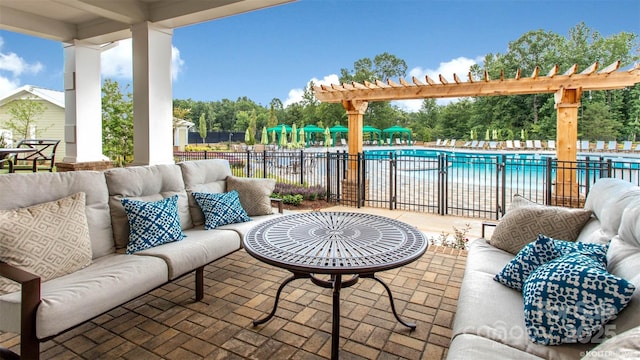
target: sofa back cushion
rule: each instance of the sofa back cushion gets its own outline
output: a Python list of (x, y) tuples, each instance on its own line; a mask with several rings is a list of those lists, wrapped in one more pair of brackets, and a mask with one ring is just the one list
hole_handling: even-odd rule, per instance
[(617, 234), (620, 224), (623, 212), (625, 208), (636, 203), (640, 206), (640, 188), (627, 181), (613, 178), (602, 178), (595, 182), (588, 195), (585, 204), (585, 209), (592, 211), (597, 220), (593, 220), (585, 226), (578, 238), (578, 241), (602, 243), (608, 242)]
[(195, 226), (204, 225), (205, 218), (201, 209), (191, 194), (194, 192), (211, 193), (222, 193), (226, 191), (226, 181), (227, 177), (232, 175), (228, 161), (223, 159), (212, 159), (206, 160), (182, 162), (178, 164), (182, 170), (182, 174), (186, 190), (188, 194), (189, 208), (192, 220)]
[(181, 226), (183, 230), (193, 227), (189, 211), (187, 195), (179, 166), (172, 164), (164, 165), (142, 166), (110, 169), (104, 172), (108, 189), (110, 210), (113, 227), (113, 236), (117, 250), (126, 248), (128, 243), (130, 230), (127, 215), (121, 202), (123, 198), (146, 201), (157, 201), (178, 194), (178, 213), (180, 217)]
[(82, 192), (86, 195), (85, 209), (93, 259), (115, 252), (108, 201), (108, 191), (103, 173), (95, 171), (75, 171), (69, 172), (51, 173), (47, 172), (20, 174), (7, 174), (0, 176), (0, 209), (11, 209), (22, 208), (57, 200)]

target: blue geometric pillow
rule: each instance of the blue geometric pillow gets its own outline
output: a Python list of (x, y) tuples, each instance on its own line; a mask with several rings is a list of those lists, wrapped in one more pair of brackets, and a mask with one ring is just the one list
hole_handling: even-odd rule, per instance
[(130, 229), (129, 242), (125, 253), (130, 254), (166, 243), (181, 240), (186, 237), (182, 232), (177, 203), (178, 195), (174, 195), (165, 199), (153, 202), (148, 202), (137, 200), (122, 198), (121, 202), (127, 214)]
[(555, 240), (539, 233), (537, 240), (527, 245), (503, 268), (501, 272), (494, 276), (494, 280), (514, 289), (521, 291), (524, 282), (529, 275), (538, 267), (560, 256), (575, 252), (581, 253), (591, 257), (595, 260), (601, 262), (606, 268), (607, 264), (606, 256), (609, 245), (575, 242), (560, 240)]
[(521, 291), (525, 280), (536, 268), (562, 255), (555, 245), (553, 239), (543, 235), (538, 235), (536, 241), (530, 243), (520, 250), (514, 259), (513, 259), (503, 268), (501, 272), (494, 276), (494, 280), (514, 289)]
[(205, 215), (205, 229), (209, 230), (223, 225), (250, 221), (250, 219), (240, 202), (238, 191), (234, 190), (226, 193), (206, 193), (192, 192), (193, 196)]
[(594, 334), (598, 334), (604, 325), (615, 317), (629, 302), (635, 289), (633, 284), (623, 279), (608, 273), (600, 261), (595, 260), (590, 256), (574, 252), (557, 258), (537, 268), (525, 281), (523, 288), (525, 322), (529, 337), (533, 342), (546, 345), (554, 345), (566, 343), (588, 342)]

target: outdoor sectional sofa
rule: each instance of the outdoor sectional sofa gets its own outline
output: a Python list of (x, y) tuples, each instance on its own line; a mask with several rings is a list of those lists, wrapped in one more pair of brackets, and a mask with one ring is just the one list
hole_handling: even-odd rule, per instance
[[(541, 214), (554, 208), (531, 204), (526, 204), (517, 211), (510, 209), (497, 226), (489, 241), (483, 238), (473, 241), (469, 247), (467, 263), (460, 291), (457, 311), (454, 321), (448, 359), (563, 359), (598, 358), (607, 359), (640, 358), (640, 256), (640, 188), (621, 180), (604, 178), (598, 180), (590, 190), (583, 209), (592, 212), (583, 226), (581, 220), (569, 225), (561, 224), (558, 214), (546, 221)], [(527, 228), (531, 231), (553, 231), (555, 226), (565, 230), (572, 226), (576, 228), (577, 241), (573, 247), (591, 243), (609, 244), (605, 251), (606, 261), (606, 271), (631, 283), (626, 294), (631, 299), (622, 310), (593, 335), (576, 342), (551, 345), (532, 341), (529, 335), (524, 313), (537, 300), (529, 301), (525, 308), (525, 297), (531, 299), (531, 287), (546, 271), (539, 270), (543, 265), (547, 269), (557, 266), (568, 266), (566, 257), (555, 258), (556, 254), (538, 263), (533, 271), (521, 274), (519, 280), (517, 272), (515, 279), (524, 283), (522, 291), (515, 290), (493, 279), (513, 260), (518, 257), (525, 258), (528, 251), (506, 251), (496, 246), (504, 247), (500, 237), (507, 233), (512, 237)], [(576, 306), (569, 300), (579, 287), (567, 286), (548, 287), (549, 292), (539, 300), (547, 303), (547, 317), (529, 319), (531, 325), (537, 321), (547, 324), (560, 323), (565, 320), (566, 312), (585, 307), (588, 302)], [(535, 249), (534, 244), (551, 244), (555, 250), (561, 241), (538, 238), (534, 235), (529, 241), (537, 240), (528, 246), (528, 250)], [(524, 216), (515, 224), (509, 225), (509, 216), (511, 211), (518, 216)], [(565, 281), (570, 277), (565, 274), (557, 274), (556, 280)], [(567, 255), (583, 259), (585, 265), (591, 261), (579, 255)], [(561, 342), (568, 339), (560, 336), (550, 343)], [(567, 329), (570, 321), (558, 327), (561, 331)], [(562, 299), (555, 309), (552, 305), (554, 300)], [(581, 286), (591, 285), (581, 280)], [(504, 221), (507, 228), (499, 229)], [(635, 292), (630, 292), (635, 285)], [(596, 301), (603, 297), (597, 296)]]
[[(233, 177), (227, 160), (203, 160), (173, 164), (110, 169), (104, 172), (88, 171), (53, 173), (9, 174), (0, 176), (0, 213), (4, 213), (0, 229), (4, 244), (0, 244), (0, 254), (10, 252), (4, 239), (20, 229), (19, 221), (12, 225), (7, 224), (25, 211), (42, 221), (46, 232), (62, 223), (76, 233), (88, 230), (88, 266), (43, 282), (38, 276), (0, 262), (0, 280), (9, 278), (22, 284), (22, 291), (0, 295), (0, 331), (21, 333), (21, 353), (23, 358), (37, 358), (39, 354), (39, 343), (51, 338), (171, 281), (195, 271), (195, 301), (201, 300), (204, 294), (203, 281), (204, 266), (241, 248), (242, 235), (258, 222), (282, 214), (281, 204), (268, 198), (276, 182), (271, 179), (253, 179)], [(184, 238), (127, 254), (130, 232), (129, 220), (121, 199), (126, 199), (153, 202), (177, 198), (177, 211)], [(208, 230), (204, 229), (205, 218), (201, 209), (194, 199), (193, 192), (223, 193), (232, 190), (239, 191), (239, 201), (251, 217), (249, 222), (233, 223)], [(84, 213), (68, 209), (68, 203), (75, 204), (80, 193), (80, 206)], [(38, 204), (53, 204), (53, 211), (40, 209)], [(6, 210), (17, 211), (8, 221)], [(75, 224), (81, 221), (86, 214), (85, 226)], [(273, 204), (278, 204), (279, 212), (274, 212)], [(43, 240), (55, 235), (43, 234)], [(39, 251), (38, 245), (32, 247), (34, 253)]]

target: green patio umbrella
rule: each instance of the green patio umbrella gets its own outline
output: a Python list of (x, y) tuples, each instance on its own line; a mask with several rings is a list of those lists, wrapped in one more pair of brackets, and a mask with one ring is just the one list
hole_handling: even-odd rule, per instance
[(376, 128), (368, 125), (364, 126), (363, 127), (363, 135), (364, 133), (368, 133), (372, 134), (372, 140), (378, 140), (378, 143), (380, 143), (381, 133), (382, 135), (382, 130)]
[(281, 127), (280, 146), (284, 148), (285, 147), (287, 146), (287, 133), (286, 128), (283, 124)]
[(336, 143), (336, 138), (338, 133), (348, 133), (348, 128), (341, 125), (336, 125), (330, 128), (329, 129), (329, 130), (332, 135), (333, 144), (335, 145)]
[(266, 127), (263, 127), (261, 137), (261, 144), (266, 145), (267, 145), (269, 141), (268, 139), (268, 135)]
[(298, 141), (297, 140), (297, 128), (295, 123), (294, 123), (291, 128), (291, 143), (295, 145)]
[(316, 141), (317, 139), (315, 134), (324, 134), (325, 131), (326, 130), (315, 125), (307, 125), (305, 126), (304, 127), (304, 131), (307, 136), (307, 143), (309, 143), (309, 141)]
[(411, 130), (397, 125), (392, 126), (392, 127), (382, 130), (383, 133), (386, 134), (390, 141), (391, 144), (393, 139), (393, 134), (397, 133), (401, 135), (402, 133), (406, 133), (408, 136), (408, 143), (411, 144)]

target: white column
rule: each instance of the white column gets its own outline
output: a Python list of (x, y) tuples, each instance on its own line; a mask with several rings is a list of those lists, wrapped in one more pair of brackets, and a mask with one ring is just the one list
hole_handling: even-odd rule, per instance
[(83, 42), (78, 41), (63, 44), (65, 61), (64, 70), (65, 105), (65, 137), (66, 155), (62, 162), (69, 163), (90, 162), (103, 160), (102, 149), (101, 81), (100, 70), (100, 47), (81, 43)]
[(132, 26), (133, 66), (134, 151), (134, 164), (139, 165), (168, 164), (173, 163), (172, 108), (171, 47), (173, 30), (160, 28), (150, 23), (146, 22)]

